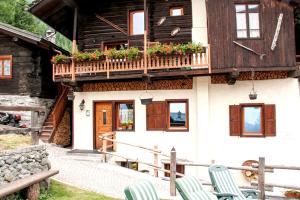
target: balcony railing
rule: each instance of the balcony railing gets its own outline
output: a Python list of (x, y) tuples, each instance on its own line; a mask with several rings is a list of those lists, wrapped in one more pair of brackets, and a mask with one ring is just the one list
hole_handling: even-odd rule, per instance
[(60, 79), (60, 78), (69, 80), (68, 79), (75, 80), (80, 77), (90, 77), (104, 74), (109, 80), (110, 74), (116, 72), (127, 72), (128, 75), (130, 72), (139, 71), (146, 73), (150, 71), (158, 70), (171, 69), (187, 69), (191, 70), (196, 69), (206, 69), (210, 70), (210, 51), (209, 47), (205, 47), (205, 53), (192, 53), (184, 55), (179, 55), (159, 56), (151, 57), (147, 56), (145, 63), (144, 58), (134, 60), (122, 59), (109, 59), (94, 61), (75, 62), (64, 64), (53, 64), (53, 80)]

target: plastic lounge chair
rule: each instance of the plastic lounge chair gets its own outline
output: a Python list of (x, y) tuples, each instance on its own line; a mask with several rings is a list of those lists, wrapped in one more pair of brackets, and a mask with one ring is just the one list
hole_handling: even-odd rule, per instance
[(191, 177), (187, 177), (187, 176), (182, 178), (176, 179), (176, 187), (180, 194), (183, 199), (184, 200), (210, 200), (225, 199), (232, 197), (232, 195), (228, 194), (219, 194), (215, 193), (213, 194), (209, 192), (204, 189), (202, 184), (201, 183), (197, 178), (192, 176)]
[(239, 200), (252, 199), (257, 199), (258, 195), (258, 190), (243, 190), (238, 187), (231, 174), (228, 169), (224, 166), (218, 165), (214, 165), (210, 167), (209, 168), (209, 173), (212, 184), (214, 188), (217, 193), (225, 193), (230, 194), (233, 196), (227, 199)]
[(155, 188), (154, 187), (154, 186), (150, 181), (144, 180), (130, 185), (125, 188), (124, 191), (126, 198), (126, 200), (159, 200), (159, 198)]

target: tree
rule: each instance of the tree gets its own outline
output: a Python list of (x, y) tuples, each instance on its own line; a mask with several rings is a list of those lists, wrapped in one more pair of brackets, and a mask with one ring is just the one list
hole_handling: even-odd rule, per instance
[[(23, 29), (36, 34), (42, 37), (45, 36), (46, 30), (50, 29), (50, 27), (35, 17), (27, 11), (29, 4), (32, 0), (0, 0), (0, 22), (6, 23), (21, 29)], [(70, 40), (60, 34), (57, 34), (56, 38), (57, 36), (56, 44), (61, 47), (67, 50), (70, 50), (71, 42)]]

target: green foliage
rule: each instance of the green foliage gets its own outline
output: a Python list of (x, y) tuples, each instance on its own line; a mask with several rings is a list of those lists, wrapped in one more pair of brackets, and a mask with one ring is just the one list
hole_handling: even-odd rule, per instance
[(158, 44), (154, 46), (147, 49), (147, 54), (150, 56), (154, 56), (171, 55), (177, 54), (181, 55), (184, 55), (188, 53), (199, 53), (203, 52), (203, 49), (201, 44), (189, 43), (185, 44), (176, 44), (178, 45), (170, 44)]
[(105, 52), (105, 56), (106, 54), (107, 58), (112, 59), (124, 59), (126, 56), (126, 50), (124, 49), (118, 50), (114, 48), (112, 49), (110, 49)]
[(52, 198), (53, 195), (49, 192), (49, 190), (44, 189), (42, 190), (41, 190), (39, 198), (39, 200), (47, 200), (51, 198)]
[(101, 60), (105, 58), (104, 55), (104, 53), (97, 50), (94, 50), (96, 51), (90, 53), (88, 52), (78, 52), (73, 55), (74, 59), (78, 62), (89, 61)]
[(141, 54), (138, 48), (130, 47), (132, 48), (130, 48), (126, 50), (126, 56), (128, 59), (129, 60), (133, 60), (138, 59), (141, 55)]
[(57, 55), (53, 57), (52, 62), (56, 64), (66, 63), (70, 63), (71, 61), (71, 60), (68, 56), (62, 55)]
[[(6, 23), (21, 29), (23, 29), (38, 35), (42, 37), (45, 36), (46, 30), (50, 29), (50, 27), (43, 22), (32, 15), (27, 11), (30, 2), (32, 1), (24, 0), (0, 0), (0, 22)], [(56, 36), (56, 44), (66, 50), (70, 51), (71, 47), (71, 41), (69, 40), (65, 37), (58, 33)]]

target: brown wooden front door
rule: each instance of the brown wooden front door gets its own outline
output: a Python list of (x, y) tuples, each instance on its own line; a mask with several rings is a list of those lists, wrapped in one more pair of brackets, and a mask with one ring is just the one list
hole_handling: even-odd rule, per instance
[[(100, 149), (102, 146), (102, 142), (101, 138), (98, 137), (104, 134), (104, 133), (108, 133), (112, 132), (112, 103), (107, 102), (105, 103), (96, 103), (95, 108), (95, 128), (96, 126), (95, 135), (95, 147), (96, 149)], [(112, 144), (110, 143), (112, 142), (108, 142), (108, 145)]]

